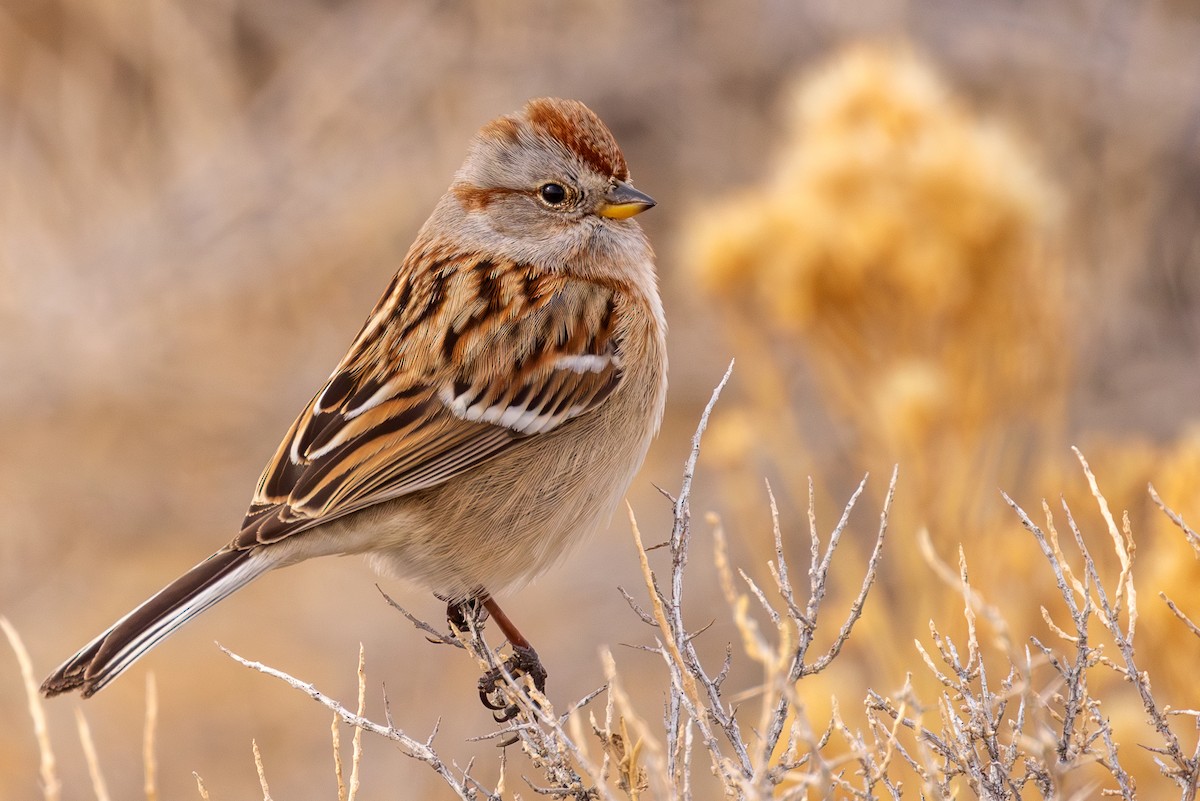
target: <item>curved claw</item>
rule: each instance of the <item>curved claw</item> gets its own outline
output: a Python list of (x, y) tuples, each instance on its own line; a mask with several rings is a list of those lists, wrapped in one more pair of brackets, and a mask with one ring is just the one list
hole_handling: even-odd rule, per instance
[(506, 705), (502, 703), (498, 704), (492, 701), (490, 696), (496, 689), (494, 685), (488, 690), (483, 685), (483, 680), (481, 680), (481, 685), (479, 689), (479, 697), (484, 707), (490, 710), (497, 711), (505, 709)]
[(503, 711), (494, 712), (492, 716), (494, 721), (497, 723), (505, 723), (513, 719), (519, 714), (520, 710), (516, 705), (511, 705), (501, 710)]
[(493, 711), (493, 720), (498, 723), (505, 723), (516, 717), (521, 710), (515, 704), (507, 705), (502, 701), (498, 702), (492, 699), (492, 694), (498, 692), (496, 685), (498, 677), (489, 673), (480, 680), (479, 695), (481, 702), (485, 708)]

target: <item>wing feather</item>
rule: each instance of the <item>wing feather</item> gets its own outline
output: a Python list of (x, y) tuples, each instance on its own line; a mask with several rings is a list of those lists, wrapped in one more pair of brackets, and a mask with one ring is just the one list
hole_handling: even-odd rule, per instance
[(417, 251), (409, 262), (436, 265), (434, 270), (402, 268), (341, 363), (297, 420), (265, 469), (235, 545), (241, 548), (278, 540), (355, 511), (437, 485), (492, 458), (523, 438), (542, 434), (598, 407), (619, 384), (623, 376), (617, 329), (619, 290), (517, 264)]

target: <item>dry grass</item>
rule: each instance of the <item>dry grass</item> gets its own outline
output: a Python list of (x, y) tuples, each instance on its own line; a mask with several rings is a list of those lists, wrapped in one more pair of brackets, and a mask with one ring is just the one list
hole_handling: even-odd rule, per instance
[(40, 759), (38, 773), (45, 801), (57, 801), (61, 796), (61, 784), (57, 771), (57, 763), (49, 739), (45, 715), (28, 652), (18, 632), (6, 618), (0, 616), (0, 627), (4, 632), (11, 648), (16, 656), (19, 667), (24, 691), (28, 700), (28, 708)]

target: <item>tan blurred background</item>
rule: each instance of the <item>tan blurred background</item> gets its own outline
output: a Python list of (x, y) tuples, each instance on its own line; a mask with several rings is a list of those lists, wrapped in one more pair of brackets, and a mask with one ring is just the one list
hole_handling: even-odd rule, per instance
[[(1000, 121), (1060, 199), (1052, 240), (1062, 272), (1063, 335), (1046, 342), (1045, 362), (1063, 384), (1063, 407), (1044, 446), (1061, 458), (1068, 443), (1095, 444), (1094, 468), (1148, 474), (1200, 414), (1200, 7), (1188, 2), (723, 2), (447, 3), (292, 0), (206, 3), (7, 0), (0, 7), (0, 436), (0, 609), (24, 635), (39, 675), (234, 532), (259, 472), (294, 416), (341, 355), (483, 122), (538, 95), (579, 97), (599, 113), (621, 141), (637, 183), (660, 202), (643, 221), (657, 249), (671, 333), (671, 391), (666, 426), (630, 496), (649, 541), (663, 539), (670, 511), (651, 483), (673, 488), (700, 408), (730, 358), (739, 355), (738, 313), (699, 291), (688, 232), (731, 193), (772, 180), (772, 154), (786, 140), (795, 83), (857, 40), (909, 41), (972, 115)], [(335, 797), (326, 712), (302, 696), (228, 661), (212, 642), (288, 671), (341, 698), (353, 698), (357, 644), (363, 641), (379, 718), (378, 685), (386, 682), (397, 724), (422, 738), (442, 716), (442, 751), (494, 778), (493, 746), (464, 740), (491, 727), (472, 690), (476, 671), (459, 655), (430, 644), (380, 601), (368, 569), (356, 560), (327, 560), (270, 576), (204, 615), (85, 706), (114, 798), (138, 797), (145, 671), (155, 671), (160, 697), (159, 763), (163, 798), (195, 797), (193, 770), (217, 799), (257, 797), (250, 739), (260, 744), (275, 799)], [(625, 523), (621, 519), (566, 564), (505, 603), (550, 666), (552, 697), (563, 703), (602, 683), (597, 647), (612, 644), (652, 719), (662, 698), (653, 657), (617, 646), (647, 638), (614, 588), (641, 583)], [(760, 477), (827, 476), (821, 510), (831, 523), (863, 461), (821, 405), (820, 371), (785, 368), (786, 400), (808, 445), (787, 461), (747, 457), (742, 477), (722, 483), (717, 465), (700, 480), (697, 507), (765, 513)], [(0, 799), (37, 798), (36, 755), (14, 659), (0, 655)], [(442, 798), (433, 773), (368, 737), (363, 798)], [(69, 698), (47, 704), (67, 798), (90, 797)], [(770, 410), (754, 409), (754, 358), (734, 377), (730, 397), (763, 438), (779, 423)], [(390, 582), (384, 588), (416, 613), (439, 622), (443, 607), (426, 593)], [(843, 670), (886, 690), (902, 683), (904, 669), (850, 662)], [(934, 534), (983, 560), (995, 546), (964, 529)], [(724, 615), (695, 565), (695, 621)], [(1028, 507), (1065, 488), (1023, 477)], [(800, 527), (802, 499), (785, 499), (785, 523)], [(891, 548), (913, 551), (913, 529), (899, 529)], [(904, 594), (897, 570), (876, 602)], [(745, 520), (734, 537), (762, 536), (761, 520)], [(925, 629), (920, 616), (896, 640), (909, 643)]]

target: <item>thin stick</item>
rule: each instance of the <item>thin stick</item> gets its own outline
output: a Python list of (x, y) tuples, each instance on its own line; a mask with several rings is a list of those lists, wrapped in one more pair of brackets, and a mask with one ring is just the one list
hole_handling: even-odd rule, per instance
[(6, 617), (0, 616), (0, 627), (4, 632), (17, 659), (27, 697), (29, 712), (33, 722), (34, 732), (38, 744), (40, 761), (39, 768), (44, 801), (58, 801), (61, 796), (61, 784), (57, 775), (55, 758), (51, 748), (45, 716), (28, 652), (15, 628)]
[(247, 660), (218, 644), (222, 651), (235, 661), (246, 667), (276, 678), (308, 696), (332, 711), (345, 722), (397, 743), (406, 754), (431, 766), (454, 792), (465, 801), (475, 801), (479, 796), (480, 788), (475, 780), (465, 776), (462, 781), (432, 748), (432, 737), (424, 743), (417, 741), (395, 727), (381, 725), (349, 711), (342, 705), (319, 691), (311, 684), (295, 678), (286, 673), (258, 662)]
[(263, 801), (272, 801), (272, 800), (265, 774), (260, 752), (256, 741), (252, 739), (252, 746), (255, 764), (263, 796)]
[[(362, 727), (356, 727), (353, 738), (351, 774), (348, 801), (354, 801), (358, 791), (360, 782), (359, 773), (362, 751)], [(365, 649), (361, 641), (357, 668), (358, 690), (357, 716), (361, 718), (365, 712), (366, 681), (365, 676)]]
[(1164, 592), (1159, 592), (1160, 598), (1164, 601), (1175, 616), (1195, 635), (1200, 637), (1200, 629)]
[(98, 758), (88, 724), (82, 710), (77, 707), (75, 710), (77, 727), (80, 740), (85, 756), (91, 782), (97, 801), (111, 801), (100, 767)]
[(1187, 524), (1180, 515), (1175, 512), (1163, 502), (1153, 485), (1148, 485), (1148, 491), (1153, 501), (1159, 508), (1183, 533), (1186, 539), (1198, 556), (1200, 556), (1200, 536), (1192, 529)]
[(153, 672), (148, 672), (146, 676), (146, 711), (143, 738), (144, 790), (147, 801), (157, 801), (158, 795), (156, 783), (157, 767), (155, 740), (158, 712), (158, 702), (155, 676)]
[(333, 716), (331, 726), (331, 735), (334, 759), (335, 777), (338, 789), (338, 801), (348, 801), (347, 796), (347, 789), (344, 781), (343, 766), (340, 751), (340, 731), (339, 729), (340, 719), (336, 712)]
[[(666, 616), (666, 611), (658, 593), (653, 572), (650, 566), (632, 506), (627, 503), (627, 510), (643, 576), (652, 605), (652, 613), (663, 637), (664, 645), (670, 658), (676, 665), (683, 667), (685, 663), (672, 631), (672, 627)], [(679, 677), (683, 684), (681, 688), (689, 697), (698, 703), (699, 697), (694, 677), (684, 669)]]

